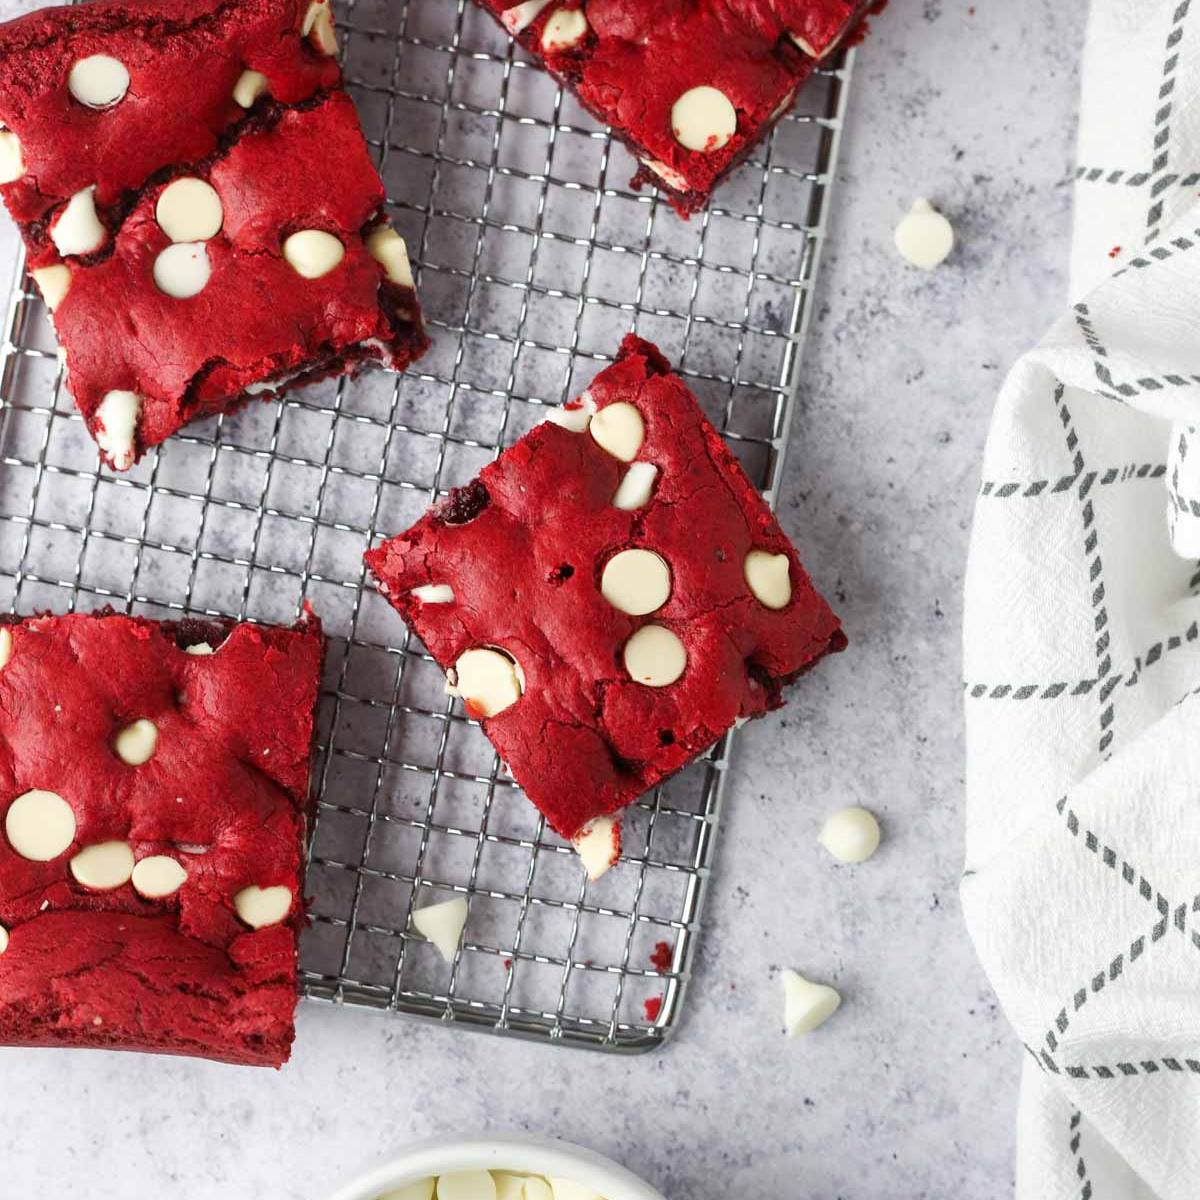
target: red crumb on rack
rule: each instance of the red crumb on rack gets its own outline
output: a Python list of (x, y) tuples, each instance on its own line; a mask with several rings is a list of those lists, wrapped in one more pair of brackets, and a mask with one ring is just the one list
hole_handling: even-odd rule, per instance
[(656, 1021), (661, 1011), (663, 1000), (662, 996), (654, 996), (646, 999), (643, 1003), (643, 1005), (647, 1021), (652, 1023)]
[(511, 970), (512, 964), (511, 958), (505, 958), (503, 961), (504, 968), (507, 970)]
[(1111, 248), (1108, 252), (1108, 256), (1112, 259), (1118, 257), (1121, 252), (1122, 248), (1119, 244)]
[(670, 970), (672, 953), (669, 943), (665, 941), (658, 941), (649, 957), (650, 964), (659, 972), (666, 972)]

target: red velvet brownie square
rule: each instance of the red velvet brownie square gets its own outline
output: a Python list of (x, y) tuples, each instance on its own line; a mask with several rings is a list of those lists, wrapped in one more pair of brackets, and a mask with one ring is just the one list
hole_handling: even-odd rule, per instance
[(108, 464), (121, 470), (187, 422), (299, 383), (356, 370), (371, 360), (401, 370), (427, 346), (404, 242), (386, 223), (383, 189), (348, 97), (341, 89), (331, 13), (327, 0), (102, 0), (94, 4), (41, 10), (0, 27), (0, 192), (22, 231), (32, 274), (54, 316), (73, 396)]
[(628, 145), (641, 164), (633, 184), (652, 183), (663, 189), (680, 213), (701, 208), (720, 179), (746, 155), (791, 104), (814, 63), (855, 32), (877, 0), (586, 0), (477, 0), (560, 80), (573, 88), (581, 103)]
[(826, 654), (846, 644), (837, 618), (814, 588), (776, 519), (689, 391), (654, 347), (632, 335), (623, 342), (619, 356), (571, 406), (558, 410), (408, 530), (366, 553), (381, 590), (428, 647), (517, 780), (559, 834), (575, 843), (593, 875), (611, 864), (620, 843), (614, 814), (706, 750), (739, 719), (759, 716), (782, 703), (782, 689)]
[(162, 623), (110, 614), (33, 617), (0, 627), (0, 1044), (73, 1046), (197, 1055), (234, 1063), (278, 1066), (287, 1060), (293, 1036), (298, 932), (305, 920), (302, 887), (310, 749), (322, 651), (319, 623), (311, 618), (292, 629), (221, 622)]

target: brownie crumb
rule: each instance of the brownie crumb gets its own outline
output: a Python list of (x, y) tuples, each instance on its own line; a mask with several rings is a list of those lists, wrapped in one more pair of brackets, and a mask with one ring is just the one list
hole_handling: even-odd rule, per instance
[(451, 489), (448, 497), (437, 514), (444, 525), (464, 525), (475, 519), (490, 504), (490, 495), (486, 486), (479, 480), (474, 480), (465, 486)]

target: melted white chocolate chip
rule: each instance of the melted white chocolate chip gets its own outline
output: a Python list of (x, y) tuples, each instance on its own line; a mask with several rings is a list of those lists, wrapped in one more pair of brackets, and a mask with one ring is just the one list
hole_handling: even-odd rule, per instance
[(593, 417), (588, 427), (590, 433), (599, 446), (621, 461), (628, 463), (633, 461), (641, 447), (645, 436), (644, 422), (638, 409), (630, 403), (622, 401), (602, 407)]
[(659, 468), (649, 462), (633, 462), (626, 472), (612, 500), (613, 506), (620, 510), (631, 511), (642, 507), (650, 501)]
[(106, 393), (96, 412), (96, 417), (100, 424), (96, 434), (97, 443), (110, 458), (116, 470), (126, 470), (133, 463), (136, 432), (141, 408), (141, 397), (131, 391), (116, 390)]
[(252, 69), (247, 69), (241, 74), (234, 87), (232, 94), (234, 100), (241, 108), (250, 109), (257, 99), (268, 91), (268, 79), (263, 73)]
[(70, 268), (65, 264), (55, 264), (47, 267), (34, 269), (31, 274), (41, 293), (46, 306), (51, 312), (55, 310), (69, 289), (71, 278)]
[(109, 55), (97, 54), (79, 60), (73, 64), (68, 77), (68, 90), (76, 100), (88, 107), (98, 109), (111, 107), (123, 99), (130, 85), (130, 76), (124, 64)]
[(685, 177), (680, 173), (666, 164), (654, 159), (641, 159), (642, 163), (665, 183), (669, 187), (679, 191), (689, 191), (689, 184)]
[(335, 269), (342, 261), (345, 255), (345, 248), (338, 238), (324, 230), (306, 229), (292, 234), (283, 242), (282, 255), (298, 274), (307, 279), (316, 279)]
[(586, 17), (581, 9), (562, 8), (552, 13), (544, 26), (541, 37), (541, 48), (545, 53), (559, 52), (572, 48), (586, 37), (589, 27)]
[(134, 856), (131, 847), (124, 841), (115, 840), (94, 844), (86, 847), (73, 857), (70, 864), (71, 873), (80, 884), (90, 889), (100, 891), (114, 890), (129, 882), (134, 869)]
[(211, 183), (196, 177), (180, 177), (168, 184), (159, 195), (155, 209), (155, 217), (158, 224), (173, 242), (180, 243), (202, 242), (216, 235), (223, 225), (223, 206), (219, 195)]
[(89, 254), (99, 249), (106, 240), (106, 230), (97, 217), (94, 199), (95, 185), (76, 191), (50, 226), (50, 238), (62, 256)]
[(208, 642), (200, 642), (188, 646), (184, 648), (185, 653), (194, 656), (207, 656), (211, 655), (215, 652), (213, 647)]
[(141, 718), (122, 729), (117, 735), (114, 741), (114, 750), (118, 757), (128, 765), (139, 766), (147, 762), (154, 754), (158, 739), (158, 729), (150, 719)]
[(427, 940), (433, 944), (443, 958), (448, 962), (453, 960), (463, 933), (468, 913), (467, 900), (461, 896), (413, 910), (413, 927)]
[(552, 0), (525, 0), (506, 9), (501, 15), (501, 21), (507, 30), (514, 35), (524, 31), (540, 14)]
[(649, 687), (666, 687), (677, 681), (684, 673), (687, 663), (686, 650), (679, 638), (670, 630), (660, 625), (648, 624), (637, 630), (626, 643), (623, 652), (623, 659), (626, 670), (635, 681)]
[(619, 825), (616, 818), (610, 816), (595, 819), (588, 824), (572, 843), (590, 880), (598, 879), (617, 861), (620, 846)]
[(301, 35), (309, 39), (312, 44), (323, 53), (331, 56), (337, 53), (337, 44), (331, 7), (327, 0), (312, 0), (306, 13), (301, 30)]
[(790, 558), (785, 554), (774, 554), (760, 550), (752, 550), (746, 554), (744, 562), (744, 576), (751, 592), (758, 601), (769, 609), (776, 610), (785, 608), (791, 600), (792, 592), (790, 574)]
[(446, 584), (428, 584), (416, 587), (411, 590), (411, 594), (424, 604), (446, 604), (454, 602), (455, 596), (452, 588)]
[(142, 896), (149, 899), (161, 899), (175, 894), (188, 878), (187, 871), (177, 860), (167, 855), (155, 855), (139, 860), (133, 868), (131, 877), (134, 888)]
[(737, 132), (737, 110), (726, 95), (717, 88), (705, 85), (685, 91), (673, 105), (671, 116), (672, 131), (677, 141), (687, 149), (695, 152), (710, 153), (723, 148)]
[(12, 183), (23, 176), (25, 169), (21, 147), (17, 134), (0, 125), (0, 184)]
[(155, 259), (152, 272), (155, 285), (162, 293), (175, 299), (189, 299), (199, 294), (207, 285), (211, 276), (211, 265), (203, 242), (185, 243), (180, 242), (166, 247)]
[(275, 886), (265, 888), (250, 886), (238, 892), (233, 899), (235, 910), (242, 921), (253, 929), (259, 929), (279, 924), (285, 920), (292, 908), (293, 896), (289, 887)]
[(601, 577), (601, 594), (617, 609), (630, 615), (645, 615), (655, 611), (667, 602), (671, 591), (671, 574), (667, 562), (656, 553), (643, 549), (635, 548), (619, 552), (606, 562)]
[(47, 862), (56, 858), (68, 849), (74, 840), (76, 829), (75, 813), (64, 799), (56, 793), (41, 789), (34, 789), (24, 793), (13, 800), (6, 814), (5, 830), (9, 843), (18, 855), (30, 861)]
[(4, 954), (8, 948), (10, 939), (9, 932), (6, 927), (0, 924), (0, 955)]
[(414, 287), (414, 279), (406, 244), (402, 236), (389, 225), (382, 225), (370, 233), (365, 240), (366, 247), (371, 256), (383, 266), (388, 280), (401, 286)]
[(514, 658), (506, 652), (495, 648), (486, 647), (469, 650), (460, 655), (455, 664), (454, 671), (455, 681), (450, 690), (452, 694), (462, 698), (475, 714), (483, 718), (490, 718), (510, 707), (520, 699), (524, 689), (523, 672)]
[(7, 627), (0, 627), (0, 669), (6, 667), (12, 658), (13, 646), (13, 637), (11, 629)]
[(588, 392), (584, 391), (574, 402), (550, 409), (545, 420), (571, 432), (580, 433), (587, 430), (597, 410), (595, 403)]

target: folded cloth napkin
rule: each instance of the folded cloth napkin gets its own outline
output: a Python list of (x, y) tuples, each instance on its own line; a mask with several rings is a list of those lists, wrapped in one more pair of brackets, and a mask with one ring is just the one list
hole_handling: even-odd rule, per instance
[(964, 642), (968, 816), (962, 902), (980, 957), (1026, 1052), (1019, 1116), (1017, 1194), (1020, 1199), (1193, 1200), (1200, 1195), (1200, 554), (1200, 70), (1200, 0), (1094, 0), (1085, 52), (1072, 284), (1074, 304), (1010, 373), (998, 400), (986, 451), (967, 574)]

